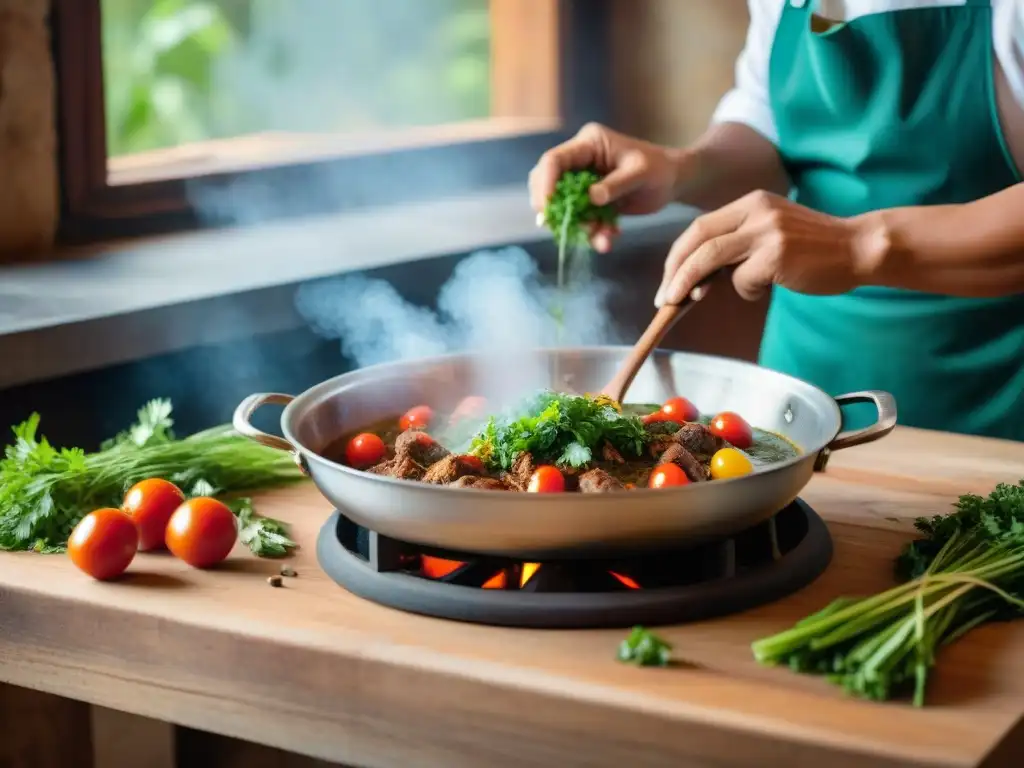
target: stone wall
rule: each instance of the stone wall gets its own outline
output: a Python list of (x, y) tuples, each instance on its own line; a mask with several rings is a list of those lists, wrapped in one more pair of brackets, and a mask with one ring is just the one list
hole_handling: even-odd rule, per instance
[(56, 129), (55, 82), (47, 21), (49, 0), (0, 0), (0, 260), (46, 252), (53, 241), (59, 214)]

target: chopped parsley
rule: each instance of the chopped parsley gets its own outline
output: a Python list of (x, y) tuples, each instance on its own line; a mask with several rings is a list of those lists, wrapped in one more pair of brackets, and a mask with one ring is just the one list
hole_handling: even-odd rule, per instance
[(523, 452), (531, 453), (535, 462), (575, 468), (583, 467), (594, 460), (594, 455), (606, 441), (625, 456), (638, 457), (642, 455), (647, 437), (642, 420), (637, 416), (624, 414), (611, 402), (600, 397), (580, 396), (544, 391), (530, 399), (507, 415), (491, 418), (484, 427), (472, 440), (471, 451), (493, 469), (509, 469)]
[(617, 653), (617, 659), (622, 662), (643, 666), (667, 666), (671, 660), (672, 646), (649, 630), (641, 626), (635, 626), (627, 638), (620, 643)]

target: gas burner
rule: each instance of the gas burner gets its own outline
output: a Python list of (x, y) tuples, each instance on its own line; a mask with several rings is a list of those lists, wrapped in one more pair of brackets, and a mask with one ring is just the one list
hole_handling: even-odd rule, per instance
[(412, 613), (483, 624), (541, 628), (593, 628), (680, 623), (740, 612), (784, 597), (811, 583), (825, 570), (832, 557), (832, 541), (824, 521), (805, 503), (798, 499), (767, 521), (736, 536), (688, 549), (675, 549), (620, 559), (559, 560), (541, 563), (447, 551), (396, 541), (359, 526), (337, 512), (325, 523), (318, 538), (317, 553), (320, 565), (334, 581), (360, 597)]

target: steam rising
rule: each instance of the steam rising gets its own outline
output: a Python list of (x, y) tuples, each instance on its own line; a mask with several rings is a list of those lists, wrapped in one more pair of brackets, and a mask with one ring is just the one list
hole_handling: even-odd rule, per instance
[(469, 350), (481, 355), (477, 385), (483, 393), (514, 388), (523, 389), (545, 383), (549, 375), (528, 352), (537, 348), (615, 343), (619, 339), (605, 309), (610, 286), (593, 278), (574, 280), (562, 299), (564, 321), (561, 330), (552, 312), (559, 298), (553, 286), (545, 283), (534, 260), (521, 248), (513, 247), (475, 253), (460, 262), (439, 292), (436, 311), (410, 304), (386, 281), (355, 275), (310, 284), (300, 287), (296, 300), (298, 310), (320, 336), (340, 339), (342, 350), (358, 367)]

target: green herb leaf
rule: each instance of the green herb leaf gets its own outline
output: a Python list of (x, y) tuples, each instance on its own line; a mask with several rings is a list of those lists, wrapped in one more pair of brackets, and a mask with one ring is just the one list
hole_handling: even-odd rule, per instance
[(226, 503), (237, 516), (239, 524), (239, 536), (241, 541), (248, 546), (254, 554), (261, 557), (274, 558), (284, 557), (299, 545), (288, 536), (287, 526), (283, 522), (269, 518), (257, 516), (250, 498), (235, 498)]
[(635, 626), (627, 638), (620, 643), (617, 654), (617, 659), (625, 663), (630, 663), (639, 666), (666, 666), (670, 663), (672, 646), (642, 626)]

